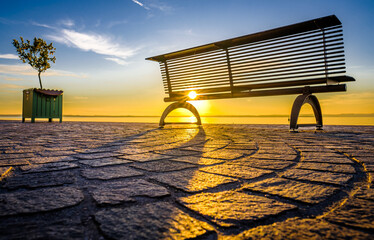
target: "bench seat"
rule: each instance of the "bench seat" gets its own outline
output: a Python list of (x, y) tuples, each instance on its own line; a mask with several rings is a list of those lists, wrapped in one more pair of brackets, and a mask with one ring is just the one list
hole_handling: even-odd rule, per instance
[[(175, 102), (184, 104), (174, 104), (173, 107), (184, 107), (188, 105), (187, 101), (268, 96), (299, 94), (304, 95), (304, 102), (299, 106), (294, 104), (294, 108), (300, 108), (303, 104), (308, 103), (312, 105), (313, 109), (321, 115), (321, 119), (316, 119), (318, 126), (322, 126), (322, 116), (318, 101), (315, 97), (309, 98), (307, 96), (317, 93), (346, 91), (345, 82), (356, 81), (353, 77), (345, 76), (345, 58), (343, 42), (342, 24), (335, 15), (311, 20), (278, 28), (203, 45), (183, 50), (151, 57), (146, 59), (159, 62), (165, 91), (168, 96), (164, 98), (164, 102)], [(193, 91), (197, 94), (193, 100), (188, 94)], [(164, 120), (160, 119), (160, 127), (165, 124)], [(290, 129), (297, 129), (299, 125), (295, 124)], [(169, 108), (164, 111), (171, 111), (175, 108)], [(194, 108), (189, 106), (189, 110)]]

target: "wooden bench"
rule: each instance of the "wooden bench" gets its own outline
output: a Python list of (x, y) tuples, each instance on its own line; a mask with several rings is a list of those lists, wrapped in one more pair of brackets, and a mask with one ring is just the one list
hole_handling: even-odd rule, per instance
[(147, 58), (146, 60), (151, 60), (159, 62), (165, 91), (168, 96), (164, 98), (164, 102), (175, 102), (166, 108), (160, 119), (160, 128), (166, 124), (165, 119), (170, 112), (178, 108), (185, 108), (191, 111), (197, 119), (196, 124), (201, 125), (201, 120), (198, 112), (194, 106), (186, 101), (199, 100), (220, 99), (298, 94), (292, 108), (290, 119), (290, 129), (295, 130), (304, 125), (297, 124), (299, 113), (302, 106), (307, 103), (312, 106), (316, 120), (316, 124), (311, 124), (319, 129), (323, 127), (321, 109), (318, 99), (313, 94), (318, 93), (346, 91), (346, 85), (341, 82), (355, 81), (353, 77), (345, 76), (345, 59), (341, 23), (335, 15), (316, 19), (257, 33), (220, 41), (183, 50)]

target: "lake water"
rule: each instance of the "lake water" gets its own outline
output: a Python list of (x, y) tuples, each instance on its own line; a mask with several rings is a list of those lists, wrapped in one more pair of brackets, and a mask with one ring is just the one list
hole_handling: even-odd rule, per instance
[[(212, 124), (289, 124), (288, 117), (243, 117), (231, 116), (229, 117), (202, 117), (202, 122), (207, 124), (211, 123)], [(161, 117), (91, 117), (93, 116), (86, 117), (64, 116), (62, 121), (72, 121), (95, 122), (131, 122), (158, 123)], [(324, 116), (323, 120), (325, 125), (374, 125), (374, 117), (366, 116), (368, 117), (359, 116), (353, 117), (349, 116)], [(169, 117), (165, 120), (168, 122), (191, 122), (195, 121), (194, 117)], [(298, 123), (315, 123), (314, 117), (300, 117)], [(0, 120), (17, 120), (21, 121), (21, 116), (9, 116), (1, 115)], [(47, 119), (38, 119), (35, 121), (47, 121)], [(58, 119), (54, 119), (54, 121), (58, 121)], [(30, 119), (25, 120), (30, 122)]]

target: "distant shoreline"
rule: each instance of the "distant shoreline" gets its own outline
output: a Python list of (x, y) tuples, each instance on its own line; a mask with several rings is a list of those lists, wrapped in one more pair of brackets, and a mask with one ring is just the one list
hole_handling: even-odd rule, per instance
[[(71, 117), (92, 118), (100, 118), (104, 117), (113, 118), (149, 118), (160, 117), (160, 115), (151, 116), (143, 115), (63, 115), (63, 117)], [(201, 115), (201, 117), (209, 118), (210, 117), (218, 118), (223, 117), (221, 118), (234, 117), (255, 117), (262, 118), (271, 117), (269, 118), (278, 117), (289, 117), (289, 115)], [(329, 117), (374, 117), (374, 113), (369, 113), (371, 114), (325, 114), (322, 116)], [(23, 115), (19, 114), (0, 114), (0, 117), (20, 117)], [(312, 113), (305, 115), (300, 115), (300, 117), (313, 117)], [(191, 117), (189, 116), (173, 116), (176, 117)]]

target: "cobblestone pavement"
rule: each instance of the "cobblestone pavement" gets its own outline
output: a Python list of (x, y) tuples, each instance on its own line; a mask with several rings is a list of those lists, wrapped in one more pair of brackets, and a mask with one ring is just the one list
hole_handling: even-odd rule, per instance
[(1, 173), (0, 192), (0, 239), (226, 239), (372, 239), (374, 231), (374, 195), (372, 177), (374, 170), (374, 127), (327, 126), (323, 132), (305, 131), (290, 133), (286, 126), (248, 125), (206, 125), (200, 128), (193, 126), (158, 128), (153, 124), (119, 123), (22, 123), (3, 121), (0, 125), (0, 169)]

